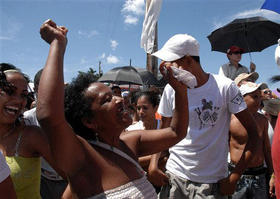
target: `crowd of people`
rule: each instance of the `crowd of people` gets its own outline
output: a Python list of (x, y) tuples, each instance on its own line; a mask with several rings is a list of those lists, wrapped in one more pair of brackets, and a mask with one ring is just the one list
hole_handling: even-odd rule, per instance
[[(50, 45), (44, 68), (39, 69), (34, 79), (34, 93), (30, 93), (28, 76), (15, 66), (7, 63), (0, 63), (0, 198), (38, 199), (79, 198), (97, 199), (106, 198), (159, 198), (222, 199), (226, 198), (241, 199), (260, 199), (280, 197), (279, 173), (279, 139), (280, 123), (278, 116), (280, 109), (280, 100), (276, 93), (272, 92), (266, 83), (255, 83), (259, 77), (254, 63), (250, 63), (250, 71), (240, 63), (244, 50), (237, 46), (229, 46), (227, 54), (229, 62), (221, 66), (218, 74), (207, 73), (200, 62), (199, 43), (195, 38), (187, 34), (176, 34), (167, 41), (162, 48), (152, 55), (162, 60), (159, 70), (168, 83), (164, 88), (151, 87), (132, 91), (123, 90), (120, 85), (107, 86), (103, 83), (95, 81), (91, 73), (80, 73), (68, 84), (64, 83), (63, 63), (67, 40), (68, 28), (56, 25), (53, 20), (47, 20), (40, 28), (41, 39)], [(178, 78), (176, 74), (180, 71), (188, 71)], [(195, 88), (191, 87), (190, 79), (195, 80)]]

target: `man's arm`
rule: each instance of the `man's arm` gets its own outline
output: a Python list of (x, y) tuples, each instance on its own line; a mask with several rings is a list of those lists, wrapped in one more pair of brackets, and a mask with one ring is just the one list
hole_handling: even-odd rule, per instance
[[(157, 186), (161, 186), (165, 185), (168, 181), (168, 178), (165, 173), (158, 168), (158, 162), (160, 158), (161, 154), (161, 152), (152, 155), (151, 158), (148, 170), (148, 175), (149, 179), (153, 184)], [(162, 119), (160, 125), (160, 129), (169, 127), (171, 123), (172, 117), (163, 117), (162, 115)]]
[(248, 140), (245, 147), (241, 157), (239, 161), (236, 165), (234, 169), (228, 177), (220, 181), (220, 190), (222, 194), (226, 195), (230, 195), (234, 193), (237, 182), (247, 167), (257, 149), (258, 145), (259, 147), (261, 143), (260, 134), (260, 130), (257, 124), (252, 116), (247, 109), (244, 110), (235, 114), (236, 117), (244, 127), (246, 130), (248, 134)]
[(265, 160), (268, 170), (269, 174), (271, 175), (273, 173), (273, 169), (271, 153), (271, 147), (268, 134), (268, 121), (265, 117), (264, 120), (265, 118), (264, 134), (263, 133), (264, 139), (263, 143), (264, 145), (264, 156)]
[(233, 172), (238, 177), (237, 181), (238, 180), (247, 167), (258, 147), (261, 143), (260, 134), (260, 130), (256, 122), (252, 116), (247, 109), (244, 110), (236, 114), (235, 115), (240, 122), (245, 128), (248, 134), (248, 140), (243, 152), (243, 153)]

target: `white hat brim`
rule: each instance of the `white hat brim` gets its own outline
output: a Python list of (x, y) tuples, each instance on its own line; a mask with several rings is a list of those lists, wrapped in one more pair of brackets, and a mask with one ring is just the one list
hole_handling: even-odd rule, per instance
[(164, 61), (174, 61), (179, 59), (183, 57), (184, 55), (181, 56), (177, 54), (167, 51), (163, 49), (160, 50), (152, 54), (154, 56), (155, 56)]

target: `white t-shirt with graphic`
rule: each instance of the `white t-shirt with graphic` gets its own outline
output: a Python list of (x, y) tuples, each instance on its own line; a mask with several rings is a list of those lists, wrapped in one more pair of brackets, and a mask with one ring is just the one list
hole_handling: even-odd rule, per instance
[(133, 124), (126, 128), (126, 131), (139, 130), (144, 130), (145, 128), (143, 123), (141, 120)]
[[(188, 89), (189, 119), (189, 125), (187, 135), (186, 137), (174, 146), (169, 149), (170, 155), (166, 167), (167, 170), (176, 175), (182, 178), (201, 183), (214, 183), (227, 176), (228, 172), (227, 161), (227, 157), (229, 149), (228, 143), (229, 135), (229, 126), (231, 115), (232, 114), (240, 112), (247, 107), (239, 90), (233, 81), (228, 78), (222, 76), (210, 74), (207, 82), (199, 88)], [(172, 117), (175, 106), (175, 92), (170, 85), (167, 85), (164, 90), (158, 110), (158, 113), (165, 117)]]
[(10, 174), (10, 169), (6, 162), (6, 161), (1, 151), (0, 154), (0, 183), (4, 181)]

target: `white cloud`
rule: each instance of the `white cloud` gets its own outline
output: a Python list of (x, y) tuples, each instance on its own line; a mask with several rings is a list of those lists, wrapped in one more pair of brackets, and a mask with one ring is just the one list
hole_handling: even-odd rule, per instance
[(15, 39), (17, 35), (20, 31), (22, 29), (23, 25), (10, 19), (8, 19), (8, 20), (5, 24), (6, 27), (1, 26), (3, 27), (0, 30), (0, 40), (13, 40)]
[(279, 20), (279, 14), (276, 13), (272, 11), (261, 9), (251, 9), (253, 10), (248, 10), (238, 13), (232, 17), (235, 18), (244, 18), (248, 17), (261, 16), (271, 20)]
[(94, 30), (89, 31), (85, 31), (79, 30), (78, 33), (79, 35), (87, 38), (90, 38), (99, 34), (98, 31)]
[(115, 50), (117, 48), (118, 44), (119, 43), (115, 40), (110, 40), (111, 44), (112, 51), (113, 50)]
[(123, 5), (122, 12), (127, 13), (131, 13), (135, 15), (139, 15), (138, 16), (144, 15), (145, 11), (145, 4), (144, 0), (126, 0), (125, 4)]
[(215, 19), (215, 21), (213, 23), (213, 28), (214, 30), (221, 27), (234, 20), (234, 19), (241, 18), (253, 17), (257, 16), (261, 16), (273, 21), (280, 22), (279, 18), (279, 14), (276, 13), (272, 11), (257, 8), (255, 9), (247, 10), (237, 13), (222, 20), (220, 19)]
[(84, 65), (82, 64), (88, 64), (90, 62), (84, 57), (82, 58), (81, 59), (80, 64)]
[(145, 4), (144, 0), (126, 0), (121, 11), (124, 17), (124, 23), (127, 24), (131, 25), (135, 25), (138, 23), (139, 19), (139, 17), (145, 14)]
[(136, 25), (138, 22), (138, 18), (134, 16), (130, 15), (127, 15), (123, 17), (125, 18), (124, 22), (125, 24)]
[(0, 34), (0, 40), (12, 40), (12, 38), (7, 36), (1, 36)]
[(99, 59), (103, 59), (107, 56), (106, 55), (105, 53), (101, 53), (103, 54), (99, 56)]
[(110, 55), (106, 58), (107, 63), (110, 64), (116, 64), (120, 61), (119, 60), (116, 56)]

